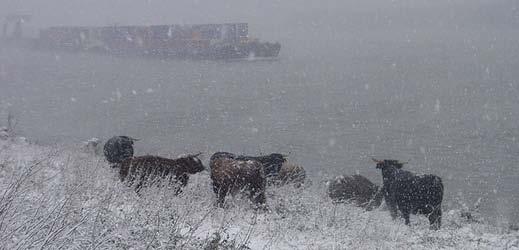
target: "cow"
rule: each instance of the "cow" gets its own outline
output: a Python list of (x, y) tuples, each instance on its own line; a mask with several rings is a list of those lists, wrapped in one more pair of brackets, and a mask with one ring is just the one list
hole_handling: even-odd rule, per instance
[(282, 165), (276, 178), (275, 184), (276, 183), (279, 185), (283, 185), (291, 183), (295, 184), (294, 185), (294, 187), (298, 188), (303, 186), (306, 176), (306, 172), (304, 168), (303, 167), (286, 161)]
[(265, 207), (266, 201), (265, 188), (266, 190), (266, 183), (265, 172), (263, 166), (259, 161), (251, 160), (237, 160), (232, 154), (230, 155), (226, 153), (218, 152), (213, 155), (210, 160), (211, 178), (213, 186), (213, 190), (217, 197), (217, 204), (219, 207), (223, 207), (226, 195), (229, 193), (233, 194), (233, 195), (239, 191), (244, 191), (248, 192), (249, 198), (256, 206), (258, 208)]
[(120, 163), (126, 159), (133, 157), (134, 151), (133, 146), (134, 142), (138, 140), (127, 136), (114, 136), (107, 141), (104, 145), (103, 150), (104, 155), (107, 161), (115, 166), (115, 164)]
[(441, 225), (441, 221), (442, 213), (441, 206), (444, 188), (440, 177), (433, 175), (418, 175), (401, 169), (404, 163), (394, 160), (379, 160), (373, 159), (376, 163), (376, 168), (382, 170), (383, 184), (383, 189), (385, 201), (389, 208), (392, 218), (396, 219), (398, 209), (401, 213), (405, 220), (405, 224), (409, 225), (410, 222), (409, 218), (410, 214), (423, 214), (427, 215), (429, 220), (431, 229), (439, 229)]
[(380, 188), (365, 177), (361, 175), (349, 175), (345, 176), (341, 175), (332, 180), (327, 183), (328, 187), (328, 194), (334, 203), (351, 202), (357, 206), (370, 210), (380, 206), (383, 198), (383, 193)]
[(162, 181), (167, 180), (171, 184), (176, 185), (175, 190), (176, 195), (180, 193), (182, 187), (186, 186), (189, 179), (189, 174), (195, 174), (204, 170), (205, 168), (198, 157), (201, 154), (197, 154), (193, 155), (189, 155), (175, 159), (171, 159), (150, 155), (127, 158), (117, 165), (119, 168), (119, 177), (122, 182), (127, 182), (130, 186), (135, 184), (135, 191), (138, 193), (144, 185), (155, 182), (159, 183)]
[(283, 163), (287, 162), (286, 156), (278, 153), (274, 153), (267, 155), (257, 156), (237, 155), (232, 153), (226, 152), (216, 152), (210, 157), (213, 158), (224, 157), (243, 161), (250, 160), (258, 161), (264, 166), (265, 174), (267, 178), (276, 177), (282, 167)]
[(282, 166), (287, 160), (286, 161), (286, 156), (278, 153), (271, 153), (273, 154), (258, 156), (237, 156), (236, 159), (241, 160), (254, 160), (260, 162), (264, 167), (266, 177), (268, 178), (277, 176)]

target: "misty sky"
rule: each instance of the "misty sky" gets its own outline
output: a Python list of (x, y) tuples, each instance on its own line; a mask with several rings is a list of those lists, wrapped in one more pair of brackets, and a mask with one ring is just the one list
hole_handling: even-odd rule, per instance
[(282, 43), (281, 58), (285, 55), (306, 58), (312, 57), (316, 60), (332, 56), (337, 57), (370, 50), (374, 47), (388, 47), (388, 42), (398, 47), (402, 44), (421, 46), (431, 48), (439, 44), (446, 46), (473, 41), (488, 43), (492, 41), (515, 41), (519, 35), (517, 31), (519, 24), (519, 0), (344, 0), (329, 0), (317, 1), (295, 0), (286, 1), (276, 0), (252, 0), (248, 1), (234, 0), (109, 0), (0, 0), (0, 19), (8, 13), (27, 13), (33, 16), (32, 21), (24, 26), (24, 34), (33, 37), (38, 35), (39, 28), (60, 25), (96, 26), (105, 25), (195, 24), (208, 23), (243, 22), (249, 23), (249, 37)]
[(471, 26), (512, 27), (517, 24), (517, 8), (519, 1), (515, 0), (351, 0), (344, 1), (338, 0), (311, 1), (299, 0), (284, 1), (278, 0), (253, 0), (249, 1), (233, 0), (178, 0), (172, 1), (162, 0), (25, 0), (0, 0), (0, 18), (9, 13), (28, 13), (33, 15), (32, 25), (42, 27), (56, 25), (86, 25), (196, 23), (249, 22), (256, 31), (267, 34), (284, 33), (289, 28), (296, 29), (302, 32), (313, 29), (334, 31), (345, 30), (404, 27), (413, 28), (422, 28), (431, 26), (445, 28), (460, 26), (466, 27)]

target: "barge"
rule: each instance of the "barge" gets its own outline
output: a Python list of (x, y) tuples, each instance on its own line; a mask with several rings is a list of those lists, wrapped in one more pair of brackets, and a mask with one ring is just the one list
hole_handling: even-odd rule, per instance
[(247, 23), (227, 23), (221, 24), (177, 25), (126, 26), (75, 27), (67, 26), (52, 27), (41, 29), (34, 43), (37, 48), (71, 51), (80, 51), (121, 55), (129, 55), (148, 56), (164, 58), (218, 59), (240, 59), (263, 58), (274, 58), (278, 56), (281, 46), (278, 42), (263, 42), (249, 37)]

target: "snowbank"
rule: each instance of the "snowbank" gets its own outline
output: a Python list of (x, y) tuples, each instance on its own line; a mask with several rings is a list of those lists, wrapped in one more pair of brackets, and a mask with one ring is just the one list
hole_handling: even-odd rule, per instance
[[(400, 249), (519, 249), (519, 232), (499, 228), (483, 223), (471, 222), (462, 218), (459, 210), (444, 211), (442, 230), (430, 231), (427, 218), (414, 216), (410, 227), (405, 226), (402, 221), (392, 221), (387, 211), (380, 209), (368, 212), (346, 204), (334, 205), (326, 195), (324, 186), (314, 185), (299, 190), (289, 186), (268, 189), (269, 212), (257, 212), (253, 210), (247, 200), (236, 197), (230, 200), (228, 209), (215, 208), (208, 172), (193, 176), (184, 192), (179, 196), (174, 196), (168, 189), (149, 188), (138, 195), (117, 180), (117, 174), (101, 157), (82, 147), (67, 148), (33, 145), (24, 140), (10, 139), (0, 141), (0, 245), (7, 249), (26, 248), (72, 249), (76, 248), (129, 249), (161, 248), (168, 249)], [(317, 179), (313, 183), (323, 183)]]

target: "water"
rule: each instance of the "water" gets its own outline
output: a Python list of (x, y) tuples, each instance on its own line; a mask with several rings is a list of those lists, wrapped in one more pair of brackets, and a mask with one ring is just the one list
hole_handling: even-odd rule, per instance
[(327, 50), (307, 50), (292, 41), (284, 44), (279, 60), (250, 62), (196, 61), (161, 60), (31, 51), (3, 47), (0, 54), (0, 113), (4, 118), (10, 110), (18, 120), (16, 129), (25, 136), (41, 143), (76, 143), (94, 137), (105, 139), (113, 135), (128, 135), (142, 139), (136, 145), (137, 154), (156, 154), (173, 157), (181, 153), (205, 152), (206, 161), (214, 151), (228, 151), (247, 154), (278, 152), (288, 153), (291, 160), (305, 166), (311, 179), (318, 180), (340, 174), (360, 173), (379, 183), (382, 179), (371, 158), (392, 158), (410, 162), (406, 168), (416, 172), (437, 174), (443, 178), (446, 189), (446, 206), (455, 206), (454, 200), (461, 195), (469, 205), (483, 197), (482, 212), (497, 223), (519, 220), (518, 211), (519, 173), (516, 167), (519, 151), (519, 70), (518, 46), (513, 36), (476, 35), (452, 37), (447, 41), (394, 39), (350, 39), (342, 46), (335, 44)]

